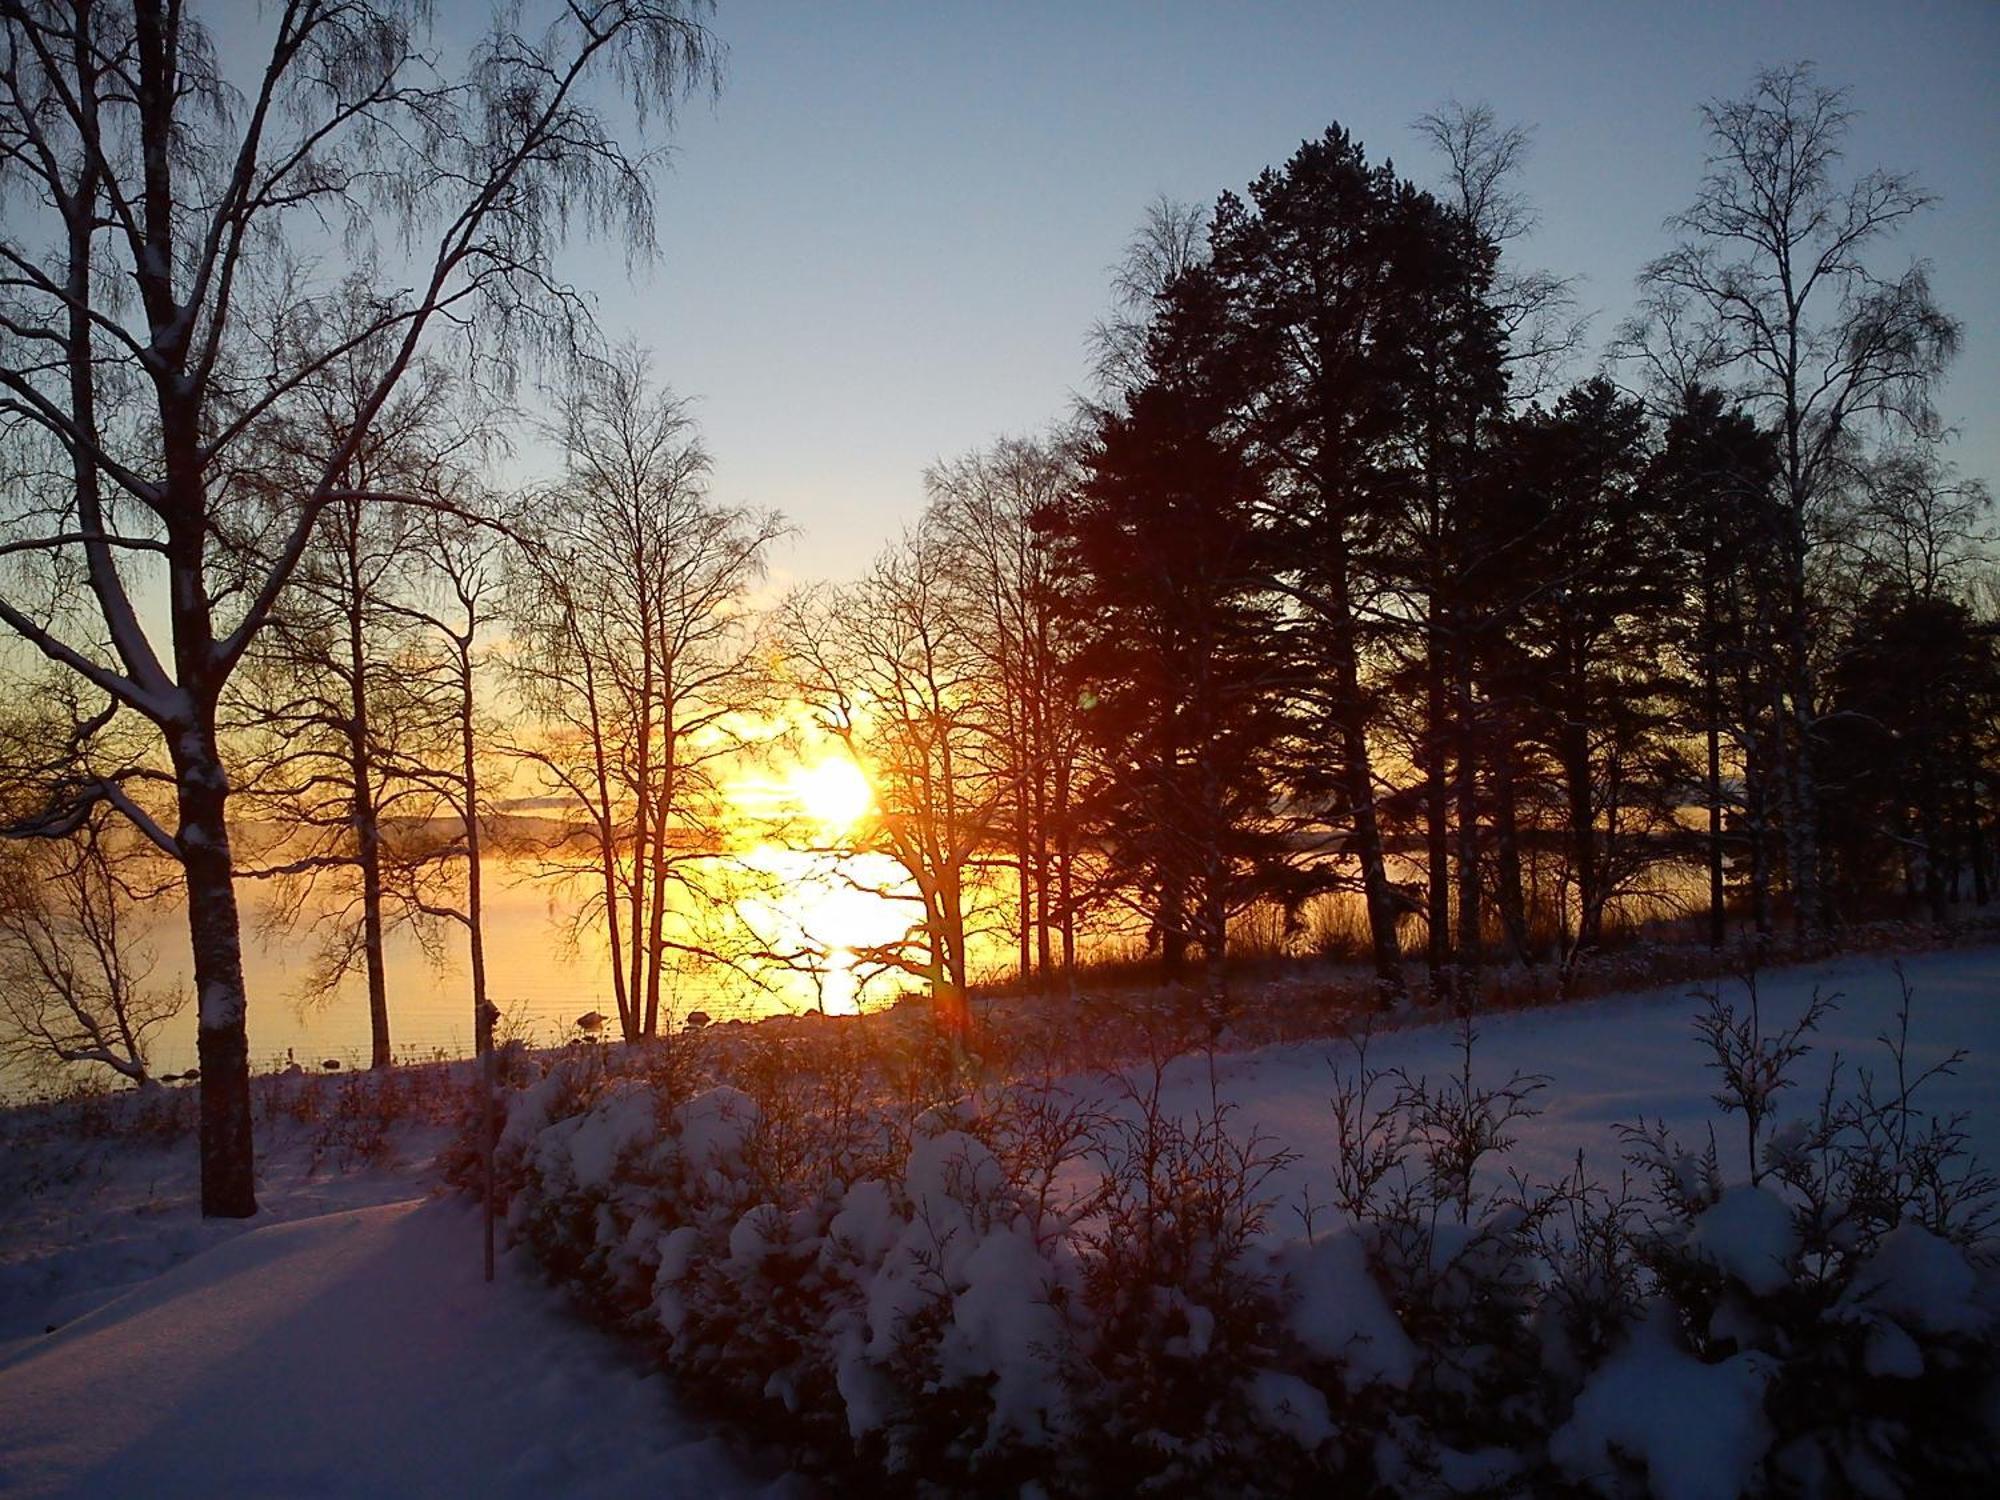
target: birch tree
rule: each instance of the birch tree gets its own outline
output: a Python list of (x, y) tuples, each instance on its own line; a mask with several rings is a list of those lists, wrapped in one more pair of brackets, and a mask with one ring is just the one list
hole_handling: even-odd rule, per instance
[[(231, 787), (216, 729), (220, 695), (285, 591), (325, 508), (350, 497), (345, 466), (422, 349), (448, 332), (467, 366), (504, 364), (526, 339), (567, 340), (586, 317), (580, 297), (551, 267), (570, 228), (609, 231), (636, 254), (652, 244), (651, 174), (598, 89), (617, 83), (642, 124), (713, 73), (714, 47), (696, 8), (679, 0), (581, 0), (536, 29), (503, 9), (454, 70), (409, 7), (361, 0), (287, 0), (250, 15), (231, 9), (232, 53), (256, 60), (234, 79), (202, 15), (176, 0), (9, 0), (0, 18), (0, 415), (9, 443), (34, 433), (62, 455), (62, 482), (9, 496), (4, 546), (78, 576), (92, 606), (87, 622), (42, 607), (42, 595), (10, 581), (0, 595), (0, 622), (160, 734), (174, 808), (155, 818), (111, 780), (76, 789), (78, 803), (115, 805), (183, 869), (199, 1016), (203, 1212), (242, 1217), (255, 1212), (244, 983), (228, 814)], [(279, 513), (247, 517), (234, 469), (322, 369), (360, 349), (379, 372), (356, 404), (353, 427)], [(358, 321), (319, 316), (358, 282), (367, 309)], [(50, 810), (40, 829), (75, 826), (74, 808)]]
[(56, 1066), (95, 1065), (136, 1086), (152, 1081), (150, 1046), (154, 1033), (184, 1008), (186, 996), (178, 987), (151, 981), (157, 955), (137, 937), (137, 910), (149, 891), (141, 853), (118, 841), (128, 833), (102, 811), (68, 837), (0, 847), (0, 1058), (32, 1072)]
[(437, 508), (422, 515), (407, 537), (419, 575), (411, 589), (388, 607), (420, 632), (421, 638), (405, 668), (412, 673), (414, 694), (424, 703), (422, 738), (393, 752), (401, 774), (430, 791), (452, 834), (399, 865), (406, 904), (426, 917), (454, 923), (465, 931), (475, 1054), (483, 1056), (492, 1050), (497, 1009), (489, 999), (486, 968), (483, 860), (490, 809), (486, 768), (489, 718), (482, 713), (479, 689), (490, 665), (491, 641), (502, 615), (504, 579), (511, 538), (481, 517), (498, 506), (461, 497), (452, 509)]
[(567, 455), (564, 478), (533, 498), (518, 527), (526, 542), (508, 610), (517, 647), (507, 666), (531, 721), (513, 748), (571, 825), (540, 857), (542, 871), (579, 892), (578, 920), (603, 924), (620, 1027), (627, 1041), (656, 1034), (666, 978), (680, 960), (727, 961), (732, 954), (696, 935), (689, 922), (733, 905), (731, 873), (718, 858), (723, 842), (720, 771), (740, 747), (737, 727), (762, 702), (764, 677), (748, 596), (762, 578), (768, 549), (786, 530), (780, 516), (714, 502), (705, 489), (709, 463), (683, 401), (652, 384), (644, 354), (627, 350), (586, 366), (563, 396), (558, 430)]
[(1787, 601), (1779, 637), (1783, 820), (1797, 925), (1804, 934), (1819, 931), (1831, 913), (1821, 881), (1821, 796), (1815, 765), (1819, 741), (1819, 677), (1825, 652), (1824, 591), (1815, 587), (1840, 502), (1871, 435), (1936, 431), (1932, 392), (1958, 346), (1960, 327), (1936, 305), (1923, 263), (1885, 271), (1879, 258), (1888, 240), (1935, 202), (1909, 175), (1883, 170), (1846, 174), (1842, 160), (1854, 114), (1847, 91), (1822, 85), (1809, 63), (1765, 70), (1741, 98), (1713, 101), (1701, 110), (1710, 145), (1706, 174), (1690, 207), (1669, 221), (1680, 242), (1643, 272), (1644, 311), (1625, 342), (1650, 354), (1648, 362), (1726, 385), (1778, 433), (1780, 556)]
[(855, 852), (885, 856), (905, 879), (865, 886), (871, 893), (916, 908), (903, 939), (856, 952), (863, 968), (904, 972), (927, 982), (940, 1028), (961, 1043), (969, 1027), (969, 949), (978, 898), (1007, 842), (1004, 781), (993, 754), (995, 691), (965, 615), (957, 606), (948, 549), (920, 529), (884, 553), (864, 578), (842, 589), (819, 589), (788, 602), (781, 636), (792, 690), (871, 782), (877, 810), (856, 835)]
[(1076, 813), (1081, 732), (1071, 670), (1079, 644), (1074, 611), (1066, 607), (1053, 527), (1079, 481), (1070, 445), (1054, 436), (1047, 440), (1007, 439), (926, 471), (926, 527), (941, 547), (956, 603), (994, 692), (992, 750), (1004, 784), (1016, 876), (1016, 931), (1020, 977), (1024, 990), (1035, 973), (1045, 993), (1059, 970), (1066, 984), (1074, 985), (1077, 945), (1079, 843)]
[[(283, 831), (282, 843), (238, 862), (239, 874), (274, 883), (264, 922), (278, 933), (310, 928), (317, 938), (300, 985), (300, 998), (325, 1004), (356, 971), (365, 982), (373, 1068), (393, 1062), (386, 961), (387, 933), (424, 916), (417, 904), (399, 897), (410, 881), (396, 867), (427, 852), (395, 830), (422, 824), (436, 798), (428, 777), (410, 774), (411, 754), (433, 734), (431, 704), (411, 661), (425, 635), (401, 603), (418, 582), (416, 536), (430, 507), (454, 504), (440, 474), (456, 471), (460, 453), (481, 443), (480, 423), (458, 398), (454, 381), (436, 360), (413, 366), (397, 396), (378, 411), (367, 439), (351, 455), (341, 478), (348, 492), (324, 507), (291, 582), (223, 697), (224, 735), (234, 754), (238, 795), (258, 819)], [(263, 487), (268, 505), (277, 510), (353, 427), (353, 401), (373, 386), (374, 371), (349, 361), (313, 384), (311, 409), (243, 483)], [(367, 497), (392, 494), (402, 502), (388, 505)]]

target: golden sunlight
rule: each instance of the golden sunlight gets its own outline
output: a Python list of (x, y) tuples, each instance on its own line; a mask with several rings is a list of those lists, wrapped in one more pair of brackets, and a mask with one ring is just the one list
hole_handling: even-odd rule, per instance
[(832, 1014), (853, 1014), (868, 1000), (890, 998), (900, 987), (878, 965), (861, 961), (860, 954), (902, 943), (913, 916), (907, 874), (882, 854), (848, 848), (850, 834), (876, 809), (875, 792), (865, 773), (838, 743), (803, 726), (807, 743), (788, 753), (774, 748), (759, 771), (737, 776), (725, 790), (735, 812), (733, 846), (746, 877), (744, 890), (734, 899), (734, 911), (767, 950), (785, 956), (772, 962), (766, 977), (794, 1004)]
[(825, 830), (836, 832), (850, 828), (868, 813), (874, 801), (873, 790), (861, 769), (846, 757), (830, 757), (809, 765), (802, 765), (788, 772), (785, 778), (785, 790), (802, 813)]

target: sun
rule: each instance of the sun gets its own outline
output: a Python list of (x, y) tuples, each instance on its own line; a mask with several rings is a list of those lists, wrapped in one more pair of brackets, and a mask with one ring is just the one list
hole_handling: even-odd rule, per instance
[(865, 775), (850, 759), (829, 758), (808, 766), (801, 766), (786, 776), (786, 791), (798, 809), (820, 826), (829, 830), (843, 830), (851, 827), (865, 816), (873, 804), (874, 793)]

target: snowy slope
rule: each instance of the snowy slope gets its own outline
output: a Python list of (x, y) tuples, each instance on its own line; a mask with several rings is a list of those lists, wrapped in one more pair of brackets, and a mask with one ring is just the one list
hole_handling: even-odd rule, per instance
[(736, 1496), (759, 1488), (716, 1438), (695, 1433), (670, 1409), (660, 1381), (625, 1363), (610, 1341), (567, 1317), (550, 1293), (509, 1266), (490, 1288), (480, 1280), (477, 1214), (456, 1203), (409, 1201), (258, 1228), (218, 1245), (47, 1337), (13, 1344), (0, 1357), (0, 1491), (10, 1495), (519, 1496)]
[[(1698, 1147), (1713, 1119), (1726, 1179), (1744, 1175), (1741, 1116), (1722, 1117), (1711, 1099), (1717, 1080), (1691, 1030), (1698, 1003), (1682, 988), (1479, 1018), (1474, 1078), (1497, 1085), (1515, 1071), (1547, 1076), (1540, 1117), (1520, 1125), (1510, 1164), (1534, 1180), (1554, 1180), (1572, 1168), (1581, 1149), (1594, 1177), (1616, 1180), (1621, 1161), (1617, 1124), (1661, 1119)], [(1956, 1049), (1969, 1054), (1954, 1076), (1925, 1084), (1918, 1105), (1939, 1114), (1965, 1113), (1974, 1149), (1988, 1165), (2000, 1162), (2000, 947), (1921, 954), (1901, 960), (1914, 992), (1910, 1056), (1913, 1071), (1942, 1062)], [(1332, 1063), (1352, 1069), (1352, 1049), (1332, 1044), (1289, 1044), (1215, 1058), (1219, 1097), (1237, 1106), (1236, 1130), (1263, 1129), (1303, 1157), (1277, 1184), (1293, 1202), (1308, 1188), (1323, 1203), (1330, 1185)], [(1797, 1087), (1783, 1095), (1778, 1120), (1812, 1109), (1836, 1053), (1843, 1059), (1842, 1079), (1851, 1087), (1857, 1065), (1884, 1075), (1890, 1063), (1877, 1037), (1893, 1029), (1900, 993), (1889, 958), (1874, 955), (1764, 974), (1759, 987), (1767, 1030), (1792, 1023), (1815, 989), (1841, 999), (1796, 1070)], [(1459, 1067), (1456, 1029), (1444, 1023), (1379, 1032), (1369, 1044), (1368, 1065), (1439, 1077)], [(1210, 1073), (1206, 1058), (1183, 1058), (1169, 1071), (1167, 1098), (1182, 1113), (1207, 1108)], [(1299, 1232), (1296, 1219), (1281, 1210), (1272, 1227), (1285, 1235)], [(1741, 1007), (1745, 998), (1740, 982), (1726, 982), (1720, 991)]]

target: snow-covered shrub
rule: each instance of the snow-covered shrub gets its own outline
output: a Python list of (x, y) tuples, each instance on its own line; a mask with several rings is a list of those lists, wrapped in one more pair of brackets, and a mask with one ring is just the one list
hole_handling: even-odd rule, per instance
[(1540, 1268), (1540, 1289), (1532, 1320), (1545, 1372), (1565, 1390), (1579, 1391), (1586, 1373), (1604, 1363), (1639, 1320), (1644, 1302), (1644, 1273), (1633, 1243), (1641, 1206), (1629, 1176), (1612, 1189), (1592, 1181), (1580, 1156), (1570, 1176), (1558, 1186), (1547, 1211), (1533, 1225), (1534, 1256)]
[[(2000, 1328), (2000, 1282), (1971, 1257), (1994, 1223), (1996, 1182), (1968, 1156), (1961, 1121), (1931, 1117), (1914, 1102), (1919, 1086), (1958, 1064), (1957, 1055), (1913, 1076), (1909, 1063), (1910, 988), (1904, 987), (1896, 1035), (1883, 1037), (1894, 1079), (1886, 1088), (1864, 1067), (1852, 1092), (1837, 1087), (1843, 1064), (1836, 1058), (1814, 1111), (1776, 1124), (1777, 1101), (1829, 1004), (1815, 996), (1800, 1022), (1769, 1037), (1762, 1030), (1751, 977), (1751, 1012), (1741, 1018), (1713, 995), (1697, 1031), (1716, 1059), (1719, 1106), (1746, 1119), (1747, 1181), (1725, 1182), (1714, 1143), (1693, 1153), (1657, 1127), (1627, 1130), (1628, 1158), (1652, 1180), (1654, 1203), (1632, 1237), (1657, 1296), (1643, 1336), (1648, 1379), (1716, 1382), (1721, 1376), (1662, 1375), (1663, 1366), (1733, 1372), (1756, 1391), (1760, 1426), (1739, 1433), (1729, 1473), (1748, 1462), (1745, 1483), (1758, 1492), (1883, 1496), (1977, 1493), (2000, 1478), (1991, 1412)], [(1617, 1404), (1616, 1384), (1639, 1356), (1627, 1352), (1599, 1369), (1578, 1408), (1578, 1423)], [(1593, 1436), (1563, 1448), (1572, 1463), (1599, 1445)], [(1656, 1494), (1668, 1494), (1656, 1459), (1650, 1459)]]
[[(459, 1189), (479, 1192), (483, 1184), (483, 1133), (488, 1124), (484, 1108), (483, 1059), (456, 1065), (461, 1086), (456, 1090), (451, 1116), (444, 1122), (452, 1127), (450, 1136), (438, 1151), (437, 1166), (446, 1181)], [(492, 1127), (495, 1137), (506, 1121), (510, 1102), (516, 1093), (531, 1086), (543, 1076), (543, 1071), (523, 1042), (511, 1041), (499, 1043), (492, 1056), (495, 1095)], [(507, 1182), (503, 1179), (495, 1185), (504, 1200)]]
[[(592, 1091), (554, 1074), (515, 1097), (502, 1143), (513, 1188), (509, 1225), (548, 1271), (600, 1317), (660, 1344), (664, 1360), (696, 1403), (749, 1420), (781, 1408), (787, 1438), (829, 1460), (914, 1475), (1033, 1473), (1026, 1454), (1067, 1428), (1062, 1284), (1068, 1280), (1041, 1201), (1017, 1190), (992, 1150), (961, 1128), (958, 1112), (933, 1111), (914, 1124), (847, 1099), (845, 1083), (811, 1082), (767, 1055), (752, 1056), (745, 1089), (713, 1087), (668, 1110), (645, 1083), (622, 1077)], [(894, 1175), (841, 1180), (835, 1169), (894, 1161)], [(888, 1142), (912, 1140), (900, 1161)]]
[(1534, 1188), (1513, 1178), (1485, 1186), (1513, 1146), (1512, 1128), (1535, 1114), (1544, 1078), (1516, 1073), (1496, 1085), (1477, 1080), (1473, 1064), (1477, 1035), (1469, 1017), (1460, 1017), (1458, 1069), (1440, 1080), (1369, 1067), (1366, 1035), (1357, 1040), (1351, 1065), (1334, 1064), (1335, 1210), (1344, 1217), (1366, 1266), (1386, 1316), (1372, 1319), (1371, 1348), (1379, 1364), (1373, 1380), (1353, 1386), (1358, 1360), (1347, 1363), (1354, 1428), (1367, 1436), (1365, 1458), (1382, 1481), (1403, 1492), (1431, 1486), (1487, 1488), (1511, 1480), (1523, 1464), (1513, 1453), (1547, 1430), (1563, 1395), (1536, 1327), (1552, 1215), (1572, 1202), (1570, 1184)]
[(1654, 1500), (1735, 1500), (1739, 1496), (1769, 1493), (1760, 1476), (1771, 1435), (1763, 1407), (1773, 1363), (1760, 1353), (1743, 1353), (1710, 1363), (1691, 1356), (1681, 1344), (1669, 1310), (1662, 1303), (1622, 1341), (1620, 1348), (1591, 1374), (1569, 1418), (1550, 1440), (1550, 1456), (1560, 1469), (1603, 1495), (1646, 1494)]
[(948, 1111), (922, 1121), (898, 1183), (862, 1183), (850, 1191), (829, 1228), (826, 1266), (852, 1294), (846, 1309), (830, 1328), (847, 1425), (862, 1454), (877, 1454), (891, 1473), (977, 1475), (984, 1486), (1021, 1481), (1042, 1466), (1032, 1454), (1072, 1439), (1075, 1425), (1067, 1379), (1073, 1362), (1071, 1321), (1078, 1277), (1064, 1241), (1038, 1239), (1033, 1206), (992, 1150)]
[[(519, 1183), (509, 1200), (507, 1225), (514, 1236), (529, 1243), (546, 1270), (610, 1318), (632, 1317), (646, 1301), (649, 1280), (639, 1262), (646, 1221), (664, 1169), (659, 1150), (658, 1096), (642, 1084), (620, 1079), (604, 1090), (585, 1111), (546, 1124), (518, 1154), (518, 1165), (508, 1174)], [(496, 1156), (510, 1156), (511, 1117)]]
[(671, 1366), (709, 1407), (751, 1414), (773, 1401), (786, 1410), (794, 1441), (823, 1441), (833, 1394), (829, 1365), (819, 1336), (835, 1310), (819, 1265), (830, 1208), (831, 1185), (801, 1162), (789, 1178), (772, 1170), (788, 1156), (772, 1137), (798, 1128), (773, 1116), (746, 1092), (722, 1086), (699, 1094), (673, 1113), (656, 1152), (657, 1173), (646, 1231), (652, 1235), (649, 1330), (667, 1343)]
[(1200, 1110), (1178, 1114), (1165, 1058), (1101, 1085), (1006, 1079), (971, 1092), (915, 1034), (863, 1051), (852, 1032), (815, 1026), (722, 1036), (699, 1066), (635, 1049), (578, 1049), (511, 1089), (497, 1153), (512, 1233), (595, 1317), (649, 1344), (688, 1402), (783, 1440), (838, 1487), (888, 1493), (1239, 1494), (1806, 1496), (1974, 1494), (1993, 1479), (1996, 1287), (1989, 1251), (1994, 1185), (1966, 1160), (1962, 1130), (1917, 1108), (1905, 1028), (1889, 1039), (1893, 1068), (1798, 1109), (1788, 1085), (1812, 1034), (1719, 1009), (1702, 1029), (1754, 1173), (1733, 1181), (1712, 1133), (1697, 1151), (1642, 1123), (1625, 1135), (1632, 1175), (1609, 1187), (1578, 1166), (1564, 1182), (1531, 1186), (1504, 1173), (1515, 1126), (1537, 1108), (1539, 1079), (1480, 1080), (1468, 1025), (1457, 1066), (1442, 1080), (1368, 1069), (1335, 1070), (1333, 1200), (1300, 1204), (1300, 1238), (1272, 1218), (1291, 1153), (1238, 1123), (1213, 1083)]
[(331, 1163), (336, 1171), (347, 1172), (359, 1166), (379, 1163), (389, 1156), (391, 1115), (398, 1092), (393, 1084), (372, 1074), (350, 1075), (333, 1084), (331, 1104), (322, 1099), (308, 1141), (310, 1169), (316, 1172)]
[(1164, 1064), (1157, 1061), (1140, 1082), (1123, 1081), (1123, 1108), (1110, 1117), (1097, 1149), (1103, 1172), (1099, 1211), (1080, 1236), (1083, 1311), (1089, 1327), (1079, 1399), (1094, 1414), (1083, 1435), (1088, 1461), (1101, 1472), (1122, 1474), (1135, 1493), (1284, 1493), (1333, 1435), (1324, 1399), (1271, 1365), (1277, 1357), (1281, 1320), (1278, 1279), (1261, 1241), (1275, 1198), (1270, 1182), (1294, 1157), (1261, 1132), (1238, 1138), (1230, 1128), (1231, 1108), (1217, 1100), (1189, 1120), (1163, 1106)]
[(169, 1087), (155, 1082), (139, 1088), (104, 1089), (80, 1079), (71, 1079), (68, 1090), (51, 1101), (49, 1117), (53, 1129), (82, 1140), (115, 1139), (163, 1146), (191, 1137), (196, 1129), (199, 1093), (191, 1087)]
[[(583, 1113), (611, 1081), (606, 1049), (595, 1047), (571, 1048), (535, 1064), (522, 1052), (514, 1053), (509, 1067), (509, 1049), (500, 1050), (502, 1091), (497, 1110), (495, 1146), (496, 1188), (504, 1205), (521, 1184), (524, 1156), (543, 1127)], [(449, 1160), (467, 1175), (453, 1178), (462, 1185), (472, 1185), (478, 1166), (482, 1111), (475, 1092), (467, 1096)]]

